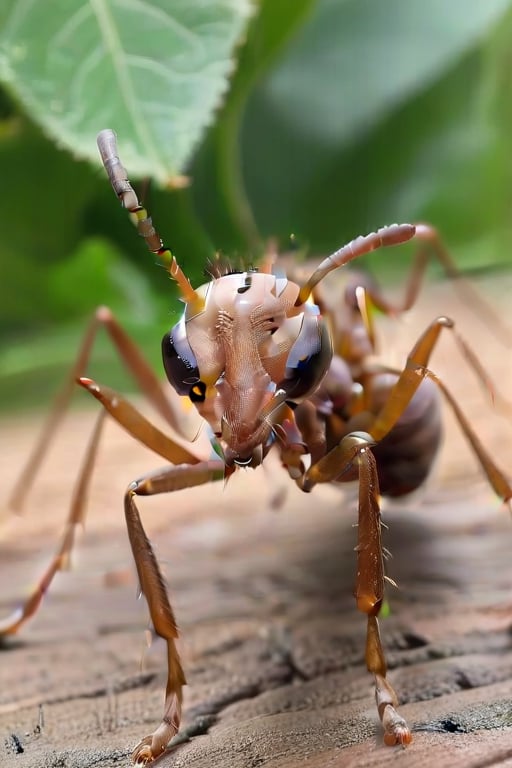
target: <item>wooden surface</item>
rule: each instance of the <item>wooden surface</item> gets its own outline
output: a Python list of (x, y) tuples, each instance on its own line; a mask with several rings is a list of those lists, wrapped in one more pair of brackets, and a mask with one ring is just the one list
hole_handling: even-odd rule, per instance
[[(279, 467), (237, 473), (225, 489), (220, 484), (141, 501), (144, 520), (165, 569), (182, 633), (181, 643), (189, 684), (186, 690), (185, 729), (194, 738), (157, 762), (168, 768), (274, 768), (346, 766), (512, 766), (512, 521), (482, 480), (477, 465), (448, 414), (447, 441), (436, 475), (422, 494), (399, 505), (385, 504), (386, 544), (393, 554), (387, 570), (399, 587), (387, 590), (392, 613), (381, 624), (390, 667), (390, 678), (403, 703), (402, 712), (414, 729), (414, 744), (407, 750), (382, 747), (370, 680), (363, 663), (365, 618), (356, 611), (353, 598), (355, 523), (354, 488), (317, 487), (310, 496), (297, 491)], [(163, 643), (145, 647), (146, 606), (136, 600), (137, 587), (124, 528), (121, 499), (126, 483), (160, 463), (111, 424), (105, 439), (91, 494), (86, 532), (80, 536), (72, 571), (59, 576), (39, 615), (20, 635), (5, 642), (0, 655), (0, 764), (17, 768), (76, 768), (128, 766), (130, 749), (160, 721), (165, 677)], [(64, 516), (74, 473), (93, 421), (93, 410), (71, 414), (22, 519), (3, 516), (0, 531), (0, 610), (5, 616), (43, 569)], [(454, 314), (505, 394), (512, 383), (511, 351), (503, 348), (454, 299), (449, 287), (434, 286), (426, 293), (413, 321), (390, 333), (387, 359), (394, 364), (425, 321), (442, 312)], [(512, 421), (492, 410), (448, 340), (436, 356), (434, 367), (450, 385), (486, 443), (504, 467), (512, 465)], [(4, 488), (9, 488), (41, 419), (2, 422), (1, 476)], [(482, 291), (506, 311), (512, 279), (484, 284)]]

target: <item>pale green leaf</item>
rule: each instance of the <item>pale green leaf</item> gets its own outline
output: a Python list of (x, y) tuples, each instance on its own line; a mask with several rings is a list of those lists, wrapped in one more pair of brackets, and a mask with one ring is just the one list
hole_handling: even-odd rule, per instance
[(165, 183), (181, 172), (224, 95), (233, 66), (234, 49), (241, 38), (252, 9), (251, 0), (65, 0), (4, 0), (0, 39), (0, 74), (30, 111), (32, 116), (59, 142), (80, 156), (96, 159), (95, 136), (101, 128), (110, 127), (118, 132), (120, 153), (132, 175), (150, 175)]

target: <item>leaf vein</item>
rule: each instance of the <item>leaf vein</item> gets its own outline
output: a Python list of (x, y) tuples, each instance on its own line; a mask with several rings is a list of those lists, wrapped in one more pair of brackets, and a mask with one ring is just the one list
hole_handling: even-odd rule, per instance
[(157, 167), (161, 165), (159, 156), (155, 149), (153, 138), (144, 122), (140, 117), (136, 96), (126, 63), (126, 57), (122, 47), (117, 28), (109, 8), (109, 0), (89, 0), (97, 19), (101, 37), (110, 53), (121, 93), (132, 121), (134, 130), (142, 145)]

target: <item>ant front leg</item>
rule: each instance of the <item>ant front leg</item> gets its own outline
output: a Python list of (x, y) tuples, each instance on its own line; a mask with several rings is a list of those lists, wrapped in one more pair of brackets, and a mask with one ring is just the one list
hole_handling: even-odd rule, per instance
[(379, 501), (379, 487), (376, 463), (371, 448), (376, 444), (370, 434), (354, 432), (345, 436), (336, 447), (309, 468), (303, 478), (302, 489), (309, 492), (316, 483), (345, 479), (359, 479), (357, 566), (355, 594), (358, 609), (367, 616), (367, 632), (365, 658), (368, 671), (374, 675), (377, 709), (384, 731), (384, 740), (387, 745), (399, 744), (406, 746), (412, 739), (410, 730), (405, 720), (397, 711), (398, 701), (395, 691), (387, 679), (387, 666), (379, 632), (378, 617), (383, 603), (385, 582), (384, 563), (381, 533), (381, 521)]
[(138, 764), (149, 764), (165, 750), (170, 740), (178, 731), (181, 719), (182, 689), (185, 684), (185, 678), (175, 642), (178, 636), (177, 626), (167, 593), (165, 582), (150, 542), (144, 530), (135, 501), (135, 496), (147, 496), (171, 492), (203, 484), (224, 478), (224, 462), (220, 460), (199, 461), (169, 438), (143, 416), (126, 400), (108, 387), (101, 386), (89, 379), (81, 378), (79, 383), (85, 388), (100, 402), (107, 413), (134, 438), (170, 462), (171, 466), (149, 474), (130, 484), (125, 495), (125, 515), (129, 538), (142, 592), (147, 600), (151, 620), (157, 635), (163, 638), (167, 644), (168, 667), (165, 706), (162, 722), (158, 728), (137, 745), (132, 755), (132, 760)]
[(137, 570), (141, 590), (147, 601), (151, 619), (156, 634), (167, 642), (167, 680), (164, 713), (161, 723), (153, 733), (142, 739), (132, 752), (132, 760), (137, 764), (147, 764), (160, 756), (179, 729), (181, 718), (183, 687), (186, 682), (179, 654), (175, 642), (178, 636), (177, 624), (169, 600), (166, 586), (152, 547), (143, 527), (134, 497), (166, 493), (207, 483), (224, 478), (224, 464), (221, 460), (202, 462), (194, 466), (171, 467), (149, 474), (130, 484), (125, 495), (125, 514), (130, 543)]
[(385, 577), (381, 533), (382, 528), (379, 503), (379, 488), (376, 461), (369, 447), (360, 450), (358, 455), (359, 473), (359, 503), (358, 526), (356, 597), (358, 609), (367, 615), (366, 663), (375, 680), (375, 694), (378, 712), (384, 731), (384, 742), (391, 747), (396, 744), (407, 745), (412, 741), (412, 735), (406, 721), (397, 711), (398, 699), (392, 686), (386, 678), (387, 667), (380, 637), (378, 618), (383, 602)]

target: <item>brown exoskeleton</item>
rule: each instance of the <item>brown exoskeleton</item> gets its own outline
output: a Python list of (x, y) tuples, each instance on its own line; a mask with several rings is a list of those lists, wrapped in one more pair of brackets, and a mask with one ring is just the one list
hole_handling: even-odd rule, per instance
[[(141, 586), (156, 633), (167, 642), (168, 666), (164, 713), (161, 724), (135, 747), (132, 757), (137, 764), (147, 764), (160, 756), (179, 729), (185, 678), (176, 645), (177, 627), (162, 574), (141, 522), (135, 497), (169, 492), (229, 477), (238, 467), (257, 467), (273, 447), (279, 451), (282, 463), (299, 488), (308, 493), (318, 482), (358, 480), (359, 488), (356, 599), (358, 609), (367, 615), (366, 665), (374, 677), (376, 701), (386, 744), (409, 744), (412, 732), (398, 710), (397, 697), (387, 677), (378, 624), (385, 584), (379, 498), (381, 493), (395, 497), (412, 491), (425, 481), (440, 441), (439, 392), (446, 398), (495, 492), (507, 503), (512, 497), (512, 486), (478, 439), (446, 387), (427, 366), (442, 329), (453, 329), (453, 322), (445, 317), (437, 317), (415, 343), (401, 372), (373, 366), (367, 361), (373, 349), (373, 332), (367, 305), (372, 303), (389, 314), (402, 312), (414, 303), (427, 253), (421, 249), (401, 306), (391, 306), (374, 286), (359, 280), (347, 289), (344, 318), (333, 334), (315, 288), (327, 274), (374, 249), (417, 239), (425, 246), (434, 246), (449, 271), (453, 268), (433, 229), (425, 225), (392, 225), (355, 240), (324, 259), (302, 286), (272, 272), (271, 266), (239, 273), (214, 274), (210, 282), (194, 290), (173, 255), (164, 247), (147, 214), (141, 206), (119, 160), (113, 131), (105, 130), (97, 137), (101, 156), (114, 190), (122, 203), (132, 214), (150, 250), (161, 258), (178, 284), (186, 308), (181, 319), (162, 340), (164, 370), (177, 393), (190, 399), (210, 428), (215, 459), (200, 460), (191, 449), (166, 436), (117, 393), (83, 376), (97, 329), (103, 325), (145, 394), (174, 429), (179, 429), (178, 418), (145, 360), (109, 311), (103, 307), (96, 312), (64, 389), (13, 494), (14, 505), (20, 505), (76, 380), (104, 405), (77, 483), (63, 539), (45, 574), (24, 606), (0, 624), (0, 634), (12, 634), (35, 613), (56, 572), (64, 566), (72, 549), (76, 525), (83, 520), (83, 504), (106, 412), (133, 436), (169, 462), (169, 467), (131, 482), (125, 494), (126, 523)], [(473, 353), (458, 339), (469, 363), (481, 377), (482, 371)]]

